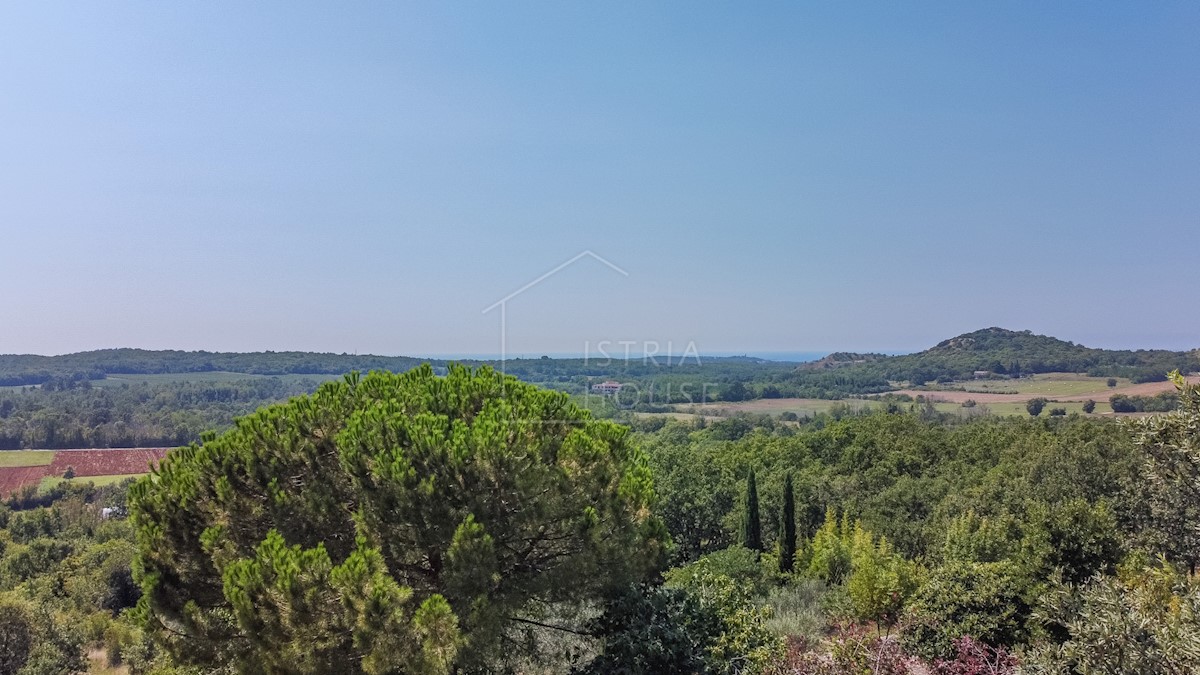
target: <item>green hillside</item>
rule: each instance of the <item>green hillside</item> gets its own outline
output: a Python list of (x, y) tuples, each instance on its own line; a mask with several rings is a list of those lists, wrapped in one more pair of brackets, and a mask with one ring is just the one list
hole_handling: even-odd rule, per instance
[(1050, 372), (1075, 372), (1098, 376), (1128, 377), (1137, 382), (1162, 381), (1170, 370), (1193, 371), (1200, 367), (1195, 352), (1177, 352), (1165, 350), (1110, 350), (1091, 348), (1048, 336), (1034, 334), (1030, 331), (1015, 331), (993, 327), (961, 335), (944, 341), (932, 348), (916, 354), (895, 357), (878, 364), (890, 379), (921, 380), (927, 381), (941, 377), (959, 378), (970, 377), (974, 371), (985, 370), (998, 375), (1032, 374)]
[(340, 374), (355, 371), (386, 370), (400, 372), (411, 369), (425, 360), (416, 358), (285, 351), (234, 353), (200, 351), (152, 350), (123, 348), (90, 351), (54, 356), (28, 355), (0, 355), (0, 386), (18, 386), (42, 384), (57, 378), (73, 380), (99, 380), (113, 374), (153, 374), (215, 372), (219, 371), (253, 375)]
[(1195, 372), (1200, 369), (1197, 351), (1181, 352), (1165, 350), (1110, 350), (1091, 348), (1053, 337), (992, 327), (950, 338), (925, 351), (901, 356), (843, 355), (840, 359), (831, 357), (800, 367), (786, 379), (787, 386), (799, 390), (810, 390), (815, 383), (824, 382), (831, 384), (823, 396), (876, 393), (884, 382), (906, 382), (917, 384), (939, 380), (945, 381), (971, 378), (976, 371), (984, 371), (997, 376), (1014, 376), (1053, 372), (1072, 372), (1104, 377), (1125, 377), (1137, 382), (1163, 381), (1169, 371)]

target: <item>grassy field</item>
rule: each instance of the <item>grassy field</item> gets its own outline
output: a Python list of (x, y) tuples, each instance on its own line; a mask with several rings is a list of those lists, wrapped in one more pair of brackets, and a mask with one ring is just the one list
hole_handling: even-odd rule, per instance
[[(1004, 402), (982, 403), (973, 408), (963, 408), (961, 404), (955, 403), (942, 402), (935, 404), (935, 408), (941, 412), (965, 414), (975, 414), (1012, 415), (1027, 416), (1028, 412), (1024, 402)], [(1048, 402), (1043, 409), (1042, 416), (1048, 416), (1051, 409), (1058, 408), (1064, 408), (1068, 414), (1075, 413), (1084, 414), (1082, 408), (1084, 402), (1074, 401), (1065, 401), (1061, 402)], [(1098, 400), (1093, 415), (1102, 414), (1112, 414), (1111, 409), (1106, 401)]]
[[(99, 487), (116, 484), (130, 478), (137, 478), (146, 474), (141, 473), (137, 474), (123, 474), (100, 476), (77, 477), (72, 480), (80, 484), (91, 482)], [(65, 480), (61, 477), (57, 476), (47, 476), (42, 479), (39, 485), (39, 491), (47, 491)]]
[(0, 467), (14, 467), (45, 466), (52, 463), (55, 453), (54, 451), (9, 450), (11, 451), (0, 451)]
[(634, 416), (640, 418), (650, 418), (663, 417), (686, 422), (690, 422), (694, 420), (698, 417), (703, 417), (707, 420), (717, 420), (722, 418), (714, 415), (700, 415), (691, 413), (677, 412), (635, 412)]
[[(1082, 395), (1095, 393), (1098, 398), (1107, 398), (1107, 377), (1092, 377), (1071, 373), (1046, 373), (1016, 380), (972, 380), (955, 383), (951, 386), (961, 387), (969, 392), (1016, 394), (1045, 397)], [(1124, 378), (1116, 378), (1118, 387), (1129, 386), (1131, 381)]]

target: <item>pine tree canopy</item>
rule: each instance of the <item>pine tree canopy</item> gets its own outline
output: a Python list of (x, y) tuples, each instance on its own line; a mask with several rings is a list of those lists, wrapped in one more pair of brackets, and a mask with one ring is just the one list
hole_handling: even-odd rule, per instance
[(132, 488), (130, 501), (138, 538), (143, 625), (182, 663), (247, 672), (437, 673), (482, 671), (523, 657), (528, 628), (545, 623), (545, 616), (590, 602), (659, 568), (667, 535), (651, 512), (654, 492), (644, 457), (618, 425), (594, 419), (562, 394), (539, 389), (486, 368), (452, 367), (444, 378), (427, 366), (399, 375), (379, 372), (324, 384), (316, 392), (245, 416), (229, 432), (171, 452), (157, 470)]

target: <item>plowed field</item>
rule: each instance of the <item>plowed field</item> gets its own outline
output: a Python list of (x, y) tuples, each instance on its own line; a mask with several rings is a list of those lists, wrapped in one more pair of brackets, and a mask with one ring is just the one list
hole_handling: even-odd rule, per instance
[(149, 472), (150, 464), (159, 460), (166, 454), (167, 449), (108, 449), (104, 450), (65, 450), (57, 452), (47, 471), (47, 475), (62, 475), (69, 466), (74, 468), (75, 475), (79, 477), (145, 473)]
[[(156, 463), (164, 457), (168, 450), (164, 448), (139, 448), (135, 449), (69, 450), (54, 451), (52, 460), (47, 464), (46, 459), (50, 452), (24, 451), (0, 451), (0, 500), (28, 484), (37, 485), (46, 477), (61, 477), (68, 467), (73, 468), (76, 477), (80, 478), (148, 473), (151, 463)], [(39, 465), (16, 466), (23, 463)]]

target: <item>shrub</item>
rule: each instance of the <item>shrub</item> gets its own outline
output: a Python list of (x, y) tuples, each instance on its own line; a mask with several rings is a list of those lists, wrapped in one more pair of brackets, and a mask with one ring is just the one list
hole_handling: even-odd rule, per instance
[(670, 570), (665, 574), (668, 582), (675, 583), (688, 578), (697, 573), (719, 576), (729, 578), (753, 596), (763, 596), (774, 584), (775, 576), (769, 561), (760, 558), (757, 553), (742, 546), (736, 545), (704, 556), (697, 561), (688, 565)]
[(1110, 406), (1113, 412), (1120, 413), (1128, 413), (1137, 412), (1136, 404), (1131, 400), (1129, 396), (1121, 394), (1115, 394), (1110, 397)]
[(1010, 647), (1023, 641), (1027, 636), (1026, 622), (1032, 609), (1025, 598), (1028, 584), (1015, 564), (1007, 562), (981, 563), (950, 562), (933, 571), (928, 580), (917, 592), (906, 614), (902, 640), (910, 651), (930, 659), (954, 657), (955, 641), (964, 636), (970, 636), (993, 647)]
[(820, 580), (800, 580), (793, 584), (773, 589), (768, 595), (764, 603), (771, 611), (766, 623), (767, 627), (777, 635), (788, 638), (798, 638), (807, 643), (815, 643), (821, 636), (826, 624), (823, 606), (828, 587)]
[(796, 569), (806, 576), (824, 581), (829, 584), (840, 584), (849, 575), (851, 564), (851, 531), (848, 519), (845, 514), (839, 523), (835, 510), (827, 509), (824, 523), (798, 555)]
[(668, 587), (681, 588), (696, 596), (700, 607), (713, 612), (719, 619), (719, 633), (710, 633), (703, 647), (708, 670), (702, 671), (716, 675), (727, 675), (760, 673), (783, 656), (785, 644), (767, 628), (766, 623), (770, 613), (769, 608), (757, 607), (751, 602), (748, 590), (728, 577), (714, 572), (703, 560), (677, 573), (667, 582)]
[(6, 600), (0, 602), (0, 673), (15, 673), (23, 667), (27, 661), (34, 643), (34, 626), (30, 610), (22, 603)]
[(1124, 580), (1111, 577), (1097, 577), (1081, 587), (1061, 585), (1048, 594), (1036, 616), (1050, 628), (1052, 633), (1066, 638), (1060, 643), (1042, 641), (1028, 652), (1026, 670), (1031, 673), (1200, 673), (1200, 587), (1164, 566), (1129, 575)]
[(589, 623), (589, 631), (601, 640), (601, 653), (587, 665), (574, 671), (578, 675), (602, 675), (618, 671), (636, 675), (650, 675), (661, 672), (702, 672), (706, 669), (705, 648), (721, 634), (721, 619), (712, 607), (702, 606), (697, 596), (682, 589), (658, 587), (633, 586), (605, 602), (604, 613)]
[(942, 549), (942, 560), (964, 562), (995, 562), (1008, 558), (1017, 552), (1020, 546), (1021, 528), (1017, 520), (1009, 514), (1001, 514), (997, 516), (980, 516), (973, 510), (969, 510), (950, 522)]
[(931, 670), (936, 675), (1008, 675), (1017, 672), (1017, 659), (1003, 647), (993, 647), (965, 635), (954, 642), (955, 655), (952, 660), (939, 659), (935, 661)]
[(897, 640), (870, 634), (864, 627), (850, 626), (841, 630), (830, 639), (828, 653), (809, 652), (793, 658), (791, 675), (907, 675), (910, 671), (907, 657)]
[(883, 538), (875, 541), (873, 536), (856, 524), (851, 550), (851, 571), (846, 584), (849, 595), (854, 618), (863, 622), (872, 622), (889, 627), (895, 624), (906, 602), (916, 589), (917, 577), (915, 565), (893, 552), (887, 540)]
[(1026, 406), (1027, 412), (1032, 416), (1036, 417), (1040, 415), (1048, 400), (1038, 397), (1040, 398), (1034, 398), (1027, 401)]

